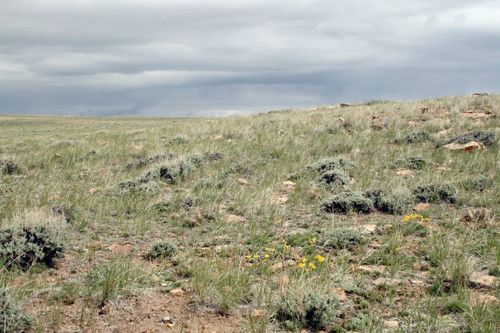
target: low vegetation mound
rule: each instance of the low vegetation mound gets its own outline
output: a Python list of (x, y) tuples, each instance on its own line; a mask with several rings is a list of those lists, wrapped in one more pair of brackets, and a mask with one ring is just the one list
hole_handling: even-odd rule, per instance
[(17, 173), (19, 169), (19, 167), (14, 161), (10, 160), (0, 160), (0, 175), (11, 175)]
[(318, 182), (321, 184), (325, 184), (326, 185), (335, 187), (336, 186), (345, 186), (350, 184), (350, 178), (344, 171), (336, 169), (332, 170), (329, 170), (325, 172), (318, 178)]
[(413, 192), (417, 201), (421, 202), (430, 203), (436, 203), (440, 202), (455, 203), (457, 200), (457, 189), (453, 186), (449, 184), (425, 184), (416, 188)]
[(355, 246), (363, 242), (363, 237), (360, 232), (354, 229), (346, 228), (338, 228), (327, 232), (320, 238), (320, 243), (323, 247), (337, 250), (353, 248)]
[(420, 157), (410, 157), (406, 158), (397, 159), (392, 163), (392, 167), (396, 168), (400, 168), (414, 170), (421, 170), (425, 168), (427, 166), (428, 162), (424, 159)]
[(159, 241), (154, 244), (153, 244), (149, 250), (145, 255), (145, 258), (150, 259), (159, 259), (168, 258), (172, 256), (176, 251), (176, 246), (170, 242), (168, 241)]
[(479, 142), (486, 146), (493, 146), (496, 142), (496, 137), (495, 133), (491, 131), (479, 130), (473, 130), (453, 137), (443, 143), (442, 145), (446, 145), (451, 143), (464, 144), (473, 141)]
[(302, 328), (307, 328), (313, 330), (321, 330), (328, 329), (336, 320), (340, 310), (340, 304), (338, 299), (328, 293), (321, 293), (314, 291), (310, 291), (302, 294), (290, 292), (281, 299), (276, 314), (276, 319), (285, 326), (288, 330), (299, 330)]
[(0, 230), (0, 260), (6, 268), (18, 267), (22, 269), (27, 269), (36, 264), (41, 264), (47, 267), (53, 267), (56, 261), (63, 254), (63, 247), (50, 231), (45, 226), (35, 226), (33, 227), (9, 228)]
[(341, 213), (345, 214), (354, 212), (357, 213), (370, 214), (373, 210), (373, 204), (372, 200), (364, 196), (362, 192), (343, 192), (339, 194), (326, 200), (322, 203), (322, 207), (325, 212), (330, 213)]
[(410, 202), (409, 198), (402, 195), (398, 196), (391, 194), (386, 193), (379, 189), (367, 190), (363, 195), (371, 200), (372, 200), (374, 208), (381, 212), (389, 214), (400, 214), (404, 212), (408, 207)]
[(412, 132), (406, 135), (403, 139), (398, 142), (402, 143), (411, 144), (421, 143), (425, 142), (432, 141), (432, 137), (428, 132), (424, 131), (419, 131), (417, 132)]
[(307, 167), (307, 172), (314, 172), (318, 173), (336, 169), (337, 170), (348, 170), (354, 168), (355, 164), (351, 161), (345, 158), (341, 157), (336, 157), (334, 158), (323, 158), (312, 164)]
[(0, 333), (9, 333), (26, 332), (31, 326), (31, 320), (21, 309), (16, 303), (14, 299), (8, 290), (4, 288), (0, 288)]

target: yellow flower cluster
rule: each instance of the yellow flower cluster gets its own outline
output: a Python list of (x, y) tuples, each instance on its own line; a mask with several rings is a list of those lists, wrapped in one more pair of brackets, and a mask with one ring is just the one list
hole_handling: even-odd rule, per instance
[(261, 261), (265, 262), (269, 260), (274, 252), (276, 251), (275, 248), (270, 248), (268, 247), (264, 248), (264, 254), (256, 253), (252, 255), (246, 255), (245, 258), (248, 262), (254, 262)]
[(429, 226), (431, 221), (431, 219), (423, 216), (424, 215), (418, 214), (409, 214), (405, 216), (404, 216), (402, 220), (403, 222), (407, 223), (413, 221), (421, 223), (426, 226)]
[(306, 271), (313, 270), (317, 269), (319, 265), (320, 265), (326, 260), (324, 256), (320, 255), (316, 255), (312, 261), (309, 261), (308, 258), (304, 257), (298, 262), (297, 267), (306, 270)]

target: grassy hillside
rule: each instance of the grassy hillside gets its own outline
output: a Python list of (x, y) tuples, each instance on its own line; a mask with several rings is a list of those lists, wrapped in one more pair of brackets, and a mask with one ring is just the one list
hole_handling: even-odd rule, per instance
[[(0, 116), (0, 332), (36, 331), (78, 332), (297, 332), (301, 331), (354, 332), (498, 332), (500, 317), (498, 277), (500, 273), (498, 148), (500, 96), (470, 96), (405, 103), (373, 102), (361, 105), (275, 112), (244, 117), (208, 119), (122, 118), (113, 119)], [(468, 148), (458, 146), (476, 141)]]

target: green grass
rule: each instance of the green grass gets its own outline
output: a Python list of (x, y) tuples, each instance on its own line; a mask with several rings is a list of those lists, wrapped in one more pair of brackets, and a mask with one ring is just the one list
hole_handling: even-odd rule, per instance
[[(320, 293), (317, 299), (339, 298), (338, 289), (345, 291), (345, 298), (335, 305), (334, 324), (317, 312), (322, 325), (311, 324), (302, 309), (291, 309), (301, 318), (291, 320), (290, 329), (327, 327), (335, 331), (382, 331), (387, 320), (397, 320), (401, 331), (495, 332), (499, 327), (499, 303), (475, 304), (473, 292), (500, 298), (498, 284), (488, 287), (478, 287), (469, 282), (472, 272), (482, 272), (498, 277), (500, 263), (498, 150), (500, 95), (481, 97), (454, 97), (403, 103), (372, 102), (345, 108), (324, 108), (266, 113), (243, 117), (179, 119), (155, 118), (96, 118), (0, 116), (0, 161), (4, 161), (0, 175), (0, 226), (2, 230), (36, 221), (48, 226), (64, 247), (64, 260), (58, 258), (53, 269), (30, 264), (22, 269), (10, 269), (0, 257), (0, 287), (10, 290), (9, 303), (16, 312), (29, 317), (33, 328), (64, 328), (70, 316), (84, 330), (111, 319), (98, 313), (103, 306), (125, 298), (151, 297), (152, 308), (156, 298), (175, 297), (165, 292), (181, 286), (185, 292), (182, 296), (201, 319), (209, 313), (221, 313), (224, 319), (239, 322), (242, 332), (279, 332), (286, 329), (280, 318), (280, 303), (311, 292)], [(445, 150), (439, 144), (473, 130), (497, 135), (491, 146), (491, 134), (470, 136), (488, 142), (487, 148), (469, 153)], [(420, 200), (431, 203), (420, 219), (407, 223), (402, 220)], [(488, 208), (489, 212), (477, 220), (467, 221), (462, 218), (467, 208)], [(321, 204), (341, 199), (350, 207), (325, 212)], [(491, 114), (481, 123), (461, 113), (470, 109)], [(113, 244), (131, 244), (131, 253), (114, 253), (108, 248)], [(45, 317), (31, 305), (52, 307), (51, 313)], [(65, 207), (71, 214), (70, 219), (57, 207)], [(374, 282), (381, 277), (389, 281), (378, 286)], [(401, 169), (409, 169), (411, 174), (397, 175)], [(350, 203), (353, 192), (360, 205)], [(251, 315), (256, 308), (266, 315)], [(311, 308), (323, 309), (320, 301)], [(329, 236), (330, 246), (322, 246)]]

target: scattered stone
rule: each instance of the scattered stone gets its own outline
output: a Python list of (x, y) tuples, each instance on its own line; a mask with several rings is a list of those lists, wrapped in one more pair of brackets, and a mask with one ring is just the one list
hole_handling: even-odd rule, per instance
[(270, 270), (273, 272), (279, 271), (283, 269), (283, 263), (279, 262), (274, 264), (270, 267)]
[(413, 211), (417, 212), (421, 212), (427, 210), (430, 206), (430, 204), (429, 203), (421, 202), (423, 203), (418, 203), (413, 209)]
[(381, 274), (386, 271), (384, 270), (386, 269), (385, 266), (379, 265), (361, 265), (356, 267), (356, 270), (361, 272), (368, 273), (376, 273)]
[(232, 214), (231, 214), (226, 217), (227, 222), (232, 223), (240, 223), (245, 222), (245, 218), (243, 216)]
[(453, 151), (461, 151), (470, 152), (476, 150), (480, 150), (484, 148), (482, 144), (478, 142), (474, 141), (472, 141), (465, 144), (451, 143), (448, 144), (443, 146), (443, 148)]
[(98, 313), (100, 315), (105, 315), (109, 314), (111, 310), (109, 306), (108, 305), (104, 305), (103, 308), (102, 306)]
[(471, 302), (474, 306), (481, 305), (488, 305), (497, 304), (499, 301), (496, 297), (491, 295), (475, 292), (474, 291), (471, 295)]
[(492, 211), (489, 209), (482, 207), (480, 208), (467, 208), (462, 218), (463, 222), (479, 222), (489, 220), (492, 218)]
[(252, 317), (257, 318), (265, 318), (267, 315), (267, 311), (263, 309), (253, 309), (252, 312)]
[(344, 289), (336, 287), (338, 288), (332, 288), (332, 292), (337, 298), (340, 302), (344, 302), (347, 301), (347, 297)]
[(248, 185), (249, 183), (249, 181), (248, 180), (243, 178), (239, 178), (238, 181), (239, 184), (244, 185)]
[(175, 296), (180, 296), (184, 294), (186, 292), (181, 288), (175, 288), (169, 291), (169, 293), (170, 295)]
[(465, 117), (476, 119), (481, 119), (488, 118), (490, 117), (490, 113), (483, 112), (467, 111), (465, 112), (464, 112), (461, 114)]
[(425, 282), (421, 280), (415, 279), (410, 279), (409, 282), (413, 285), (419, 287), (423, 287), (425, 286)]
[(160, 322), (164, 324), (165, 324), (169, 327), (173, 327), (175, 326), (175, 322), (174, 319), (168, 316), (163, 317), (160, 321)]
[(407, 169), (404, 169), (396, 171), (396, 173), (398, 176), (409, 177), (407, 176), (412, 176), (414, 175), (414, 171)]
[(376, 286), (381, 286), (385, 285), (390, 286), (396, 286), (401, 284), (402, 282), (402, 280), (400, 279), (390, 278), (386, 278), (380, 277), (382, 278), (378, 278), (372, 282)]
[(281, 193), (275, 192), (274, 193), (273, 191), (272, 196), (273, 201), (279, 204), (284, 204), (288, 203), (289, 199), (290, 198), (286, 195)]
[(362, 234), (371, 234), (375, 233), (377, 229), (377, 225), (373, 224), (365, 224), (360, 227), (360, 230)]
[(493, 276), (480, 272), (476, 272), (472, 273), (469, 279), (470, 284), (477, 287), (487, 288), (491, 288), (495, 286), (496, 282), (496, 278)]
[(283, 182), (284, 190), (288, 193), (290, 193), (294, 191), (295, 189), (296, 183), (291, 181), (285, 181)]
[(108, 249), (112, 251), (113, 253), (127, 255), (131, 253), (133, 249), (133, 246), (130, 244), (121, 245), (117, 243), (113, 243)]
[(395, 329), (399, 328), (399, 322), (395, 320), (384, 320), (383, 322), (383, 326), (386, 328), (391, 329)]

